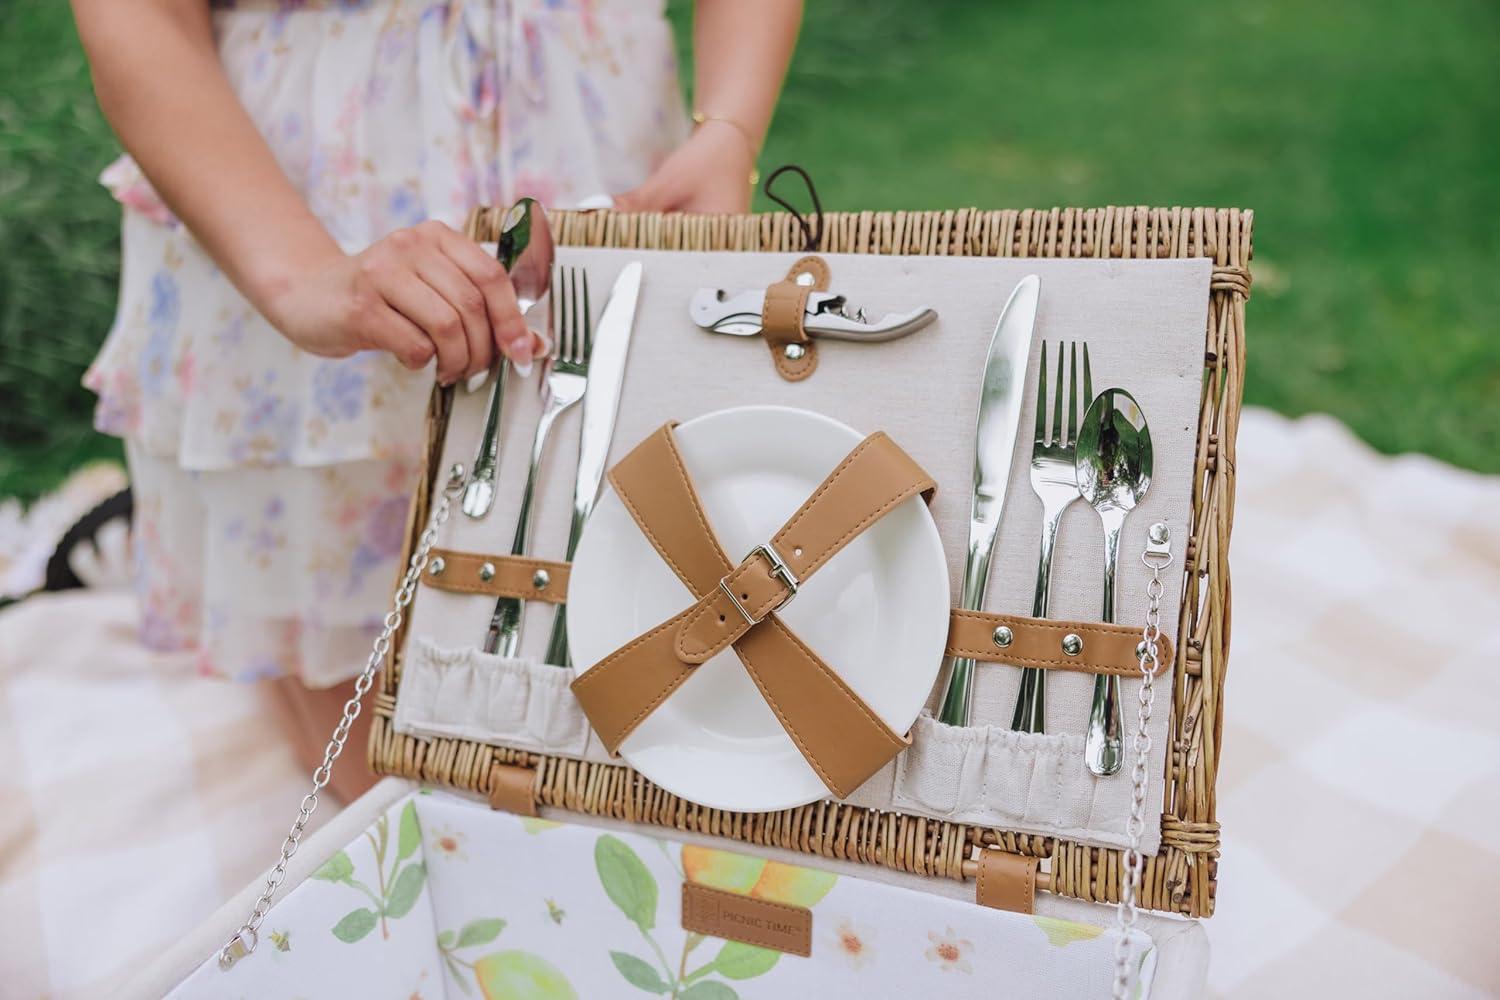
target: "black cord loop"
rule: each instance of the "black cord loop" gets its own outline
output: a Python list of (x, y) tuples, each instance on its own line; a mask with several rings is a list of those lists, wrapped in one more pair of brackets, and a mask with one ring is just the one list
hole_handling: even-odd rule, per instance
[[(804, 238), (803, 252), (814, 252), (820, 248), (824, 233), (824, 219), (822, 206), (814, 184), (807, 171), (798, 164), (786, 164), (777, 168), (766, 177), (761, 188), (764, 195), (790, 213), (801, 230)], [(816, 231), (809, 223), (807, 218), (790, 203), (772, 192), (772, 184), (786, 172), (792, 172), (798, 175), (806, 186), (812, 205), (812, 213), (815, 217)]]

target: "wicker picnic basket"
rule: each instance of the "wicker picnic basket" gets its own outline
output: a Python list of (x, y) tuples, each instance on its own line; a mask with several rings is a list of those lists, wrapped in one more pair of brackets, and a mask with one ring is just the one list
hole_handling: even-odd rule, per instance
[[(1213, 914), (1219, 841), (1215, 796), (1231, 613), (1228, 549), (1234, 500), (1235, 444), (1243, 384), (1244, 310), (1250, 287), (1252, 213), (1233, 209), (1112, 207), (1096, 209), (827, 213), (816, 250), (841, 253), (1059, 258), (1209, 258), (1213, 262), (1192, 495), (1191, 533), (1182, 564), (1186, 579), (1177, 635), (1160, 851), (1145, 861), (1139, 900), (1141, 906), (1200, 918)], [(489, 796), (502, 765), (532, 769), (532, 799), (541, 805), (949, 879), (974, 877), (973, 848), (983, 845), (1044, 861), (1038, 887), (1068, 897), (1109, 904), (1120, 900), (1124, 852), (1053, 837), (962, 824), (826, 801), (774, 813), (735, 813), (699, 806), (658, 789), (630, 768), (502, 748), (467, 740), (405, 736), (392, 727), (402, 663), (393, 653), (374, 694), (370, 762), (375, 771)], [(702, 251), (799, 251), (807, 248), (805, 229), (793, 215), (698, 216), (560, 212), (551, 217), (559, 245)], [(427, 516), (452, 395), (436, 391), (430, 411), (428, 461), (410, 518), (405, 557), (410, 557)], [(485, 208), (470, 216), (468, 234), (481, 241), (495, 239), (502, 215)], [(404, 648), (404, 628), (392, 648)]]

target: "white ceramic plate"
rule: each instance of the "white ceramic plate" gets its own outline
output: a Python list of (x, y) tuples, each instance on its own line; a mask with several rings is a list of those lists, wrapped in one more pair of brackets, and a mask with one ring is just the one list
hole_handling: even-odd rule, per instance
[[(897, 732), (905, 732), (918, 715), (940, 669), (948, 628), (950, 593), (947, 566), (935, 522), (921, 497), (913, 497), (875, 523), (813, 575), (779, 616)], [(727, 650), (704, 664), (627, 738), (620, 749), (627, 763), (669, 792), (709, 807), (740, 811), (768, 811), (794, 807), (829, 796), (828, 791), (789, 738), (733, 651)], [(864, 436), (831, 418), (794, 408), (759, 406), (715, 411), (677, 427), (677, 444), (714, 530), (732, 562), (769, 539)], [(575, 553), (569, 588), (569, 641), (573, 662), (582, 673), (616, 649), (686, 608), (694, 599), (640, 531), (612, 489), (605, 490), (590, 518)]]

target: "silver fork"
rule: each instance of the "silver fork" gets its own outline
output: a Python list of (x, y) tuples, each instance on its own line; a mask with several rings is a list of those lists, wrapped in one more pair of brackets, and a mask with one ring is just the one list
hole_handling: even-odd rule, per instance
[[(1043, 526), (1032, 617), (1045, 618), (1048, 612), (1051, 565), (1060, 520), (1068, 506), (1081, 499), (1075, 466), (1078, 426), (1093, 397), (1087, 344), (1083, 344), (1083, 399), (1078, 396), (1077, 342), (1068, 344), (1067, 413), (1064, 427), (1063, 344), (1058, 344), (1051, 433), (1047, 431), (1046, 415), (1048, 394), (1047, 344), (1043, 341), (1037, 395), (1036, 423), (1030, 475), (1032, 488), (1043, 504)], [(1011, 726), (1013, 730), (1040, 733), (1045, 731), (1045, 672), (1039, 668), (1025, 668)]]
[[(557, 340), (545, 365), (542, 382), (543, 408), (534, 433), (528, 475), (522, 496), (511, 555), (523, 555), (527, 549), (534, 492), (541, 462), (550, 431), (558, 416), (581, 399), (585, 393), (592, 342), (592, 330), (587, 273), (575, 268), (562, 268), (554, 285)], [(523, 603), (520, 598), (502, 597), (497, 600), (483, 647), (486, 652), (514, 657), (519, 645)], [(578, 294), (582, 285), (582, 302)]]

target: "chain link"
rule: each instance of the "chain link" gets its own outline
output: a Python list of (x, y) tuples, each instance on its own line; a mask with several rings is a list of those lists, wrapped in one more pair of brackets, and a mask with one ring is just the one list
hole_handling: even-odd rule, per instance
[(1139, 845), (1145, 828), (1145, 806), (1148, 782), (1148, 762), (1152, 741), (1148, 728), (1154, 705), (1155, 694), (1153, 680), (1158, 667), (1158, 641), (1160, 637), (1161, 600), (1165, 588), (1160, 574), (1172, 563), (1169, 532), (1164, 524), (1152, 525), (1148, 546), (1141, 558), (1153, 575), (1147, 586), (1148, 608), (1138, 652), (1142, 682), (1138, 697), (1137, 725), (1132, 740), (1134, 757), (1131, 774), (1132, 786), (1131, 808), (1126, 827), (1128, 846), (1124, 854), (1124, 879), (1117, 911), (1117, 927), (1120, 933), (1115, 945), (1115, 975), (1113, 993), (1114, 1000), (1128, 1000), (1131, 976), (1129, 939), (1138, 917), (1138, 896), (1144, 861)]
[(465, 480), (463, 465), (455, 464), (413, 552), (405, 574), (393, 598), (393, 607), (386, 615), (363, 670), (356, 680), (352, 697), (344, 704), (342, 716), (326, 745), (322, 762), (312, 773), (312, 788), (302, 799), (296, 818), (282, 844), (278, 860), (268, 874), (263, 890), (246, 920), (220, 950), (217, 963), (222, 970), (228, 970), (241, 958), (253, 952), (258, 944), (258, 929), (269, 911), (274, 896), (285, 880), (287, 867), (299, 847), (303, 833), (319, 803), (319, 796), (330, 780), (333, 766), (343, 751), (350, 732), (362, 709), (362, 700), (373, 685), (375, 676), (390, 652), (393, 638), (413, 597), (440, 529), (449, 517), (451, 506)]

